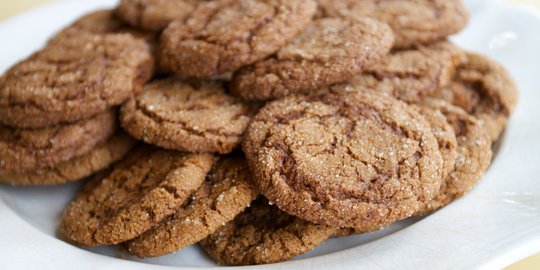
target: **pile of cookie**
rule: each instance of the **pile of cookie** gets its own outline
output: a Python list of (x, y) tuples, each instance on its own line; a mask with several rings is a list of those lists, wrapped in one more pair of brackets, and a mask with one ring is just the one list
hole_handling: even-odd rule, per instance
[(492, 159), (492, 146), (498, 141), (517, 102), (518, 89), (505, 68), (487, 57), (463, 50), (445, 38), (466, 26), (468, 15), (460, 0), (210, 0), (122, 0), (114, 10), (102, 10), (86, 15), (55, 35), (43, 48), (9, 69), (0, 80), (0, 182), (16, 185), (50, 185), (90, 178), (65, 211), (58, 231), (68, 241), (82, 246), (119, 245), (138, 257), (155, 257), (172, 253), (197, 243), (218, 263), (228, 265), (264, 264), (287, 260), (311, 250), (329, 238), (375, 231), (412, 216), (426, 215), (445, 206), (469, 191), (486, 171)]

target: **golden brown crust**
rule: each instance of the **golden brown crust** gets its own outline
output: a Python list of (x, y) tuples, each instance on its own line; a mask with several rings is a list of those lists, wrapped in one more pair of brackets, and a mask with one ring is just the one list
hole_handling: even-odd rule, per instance
[(108, 140), (114, 133), (117, 127), (116, 110), (111, 110), (89, 119), (70, 124), (37, 129), (19, 129), (13, 128), (0, 124), (0, 173), (17, 173), (54, 166), (62, 162), (85, 155), (98, 145)]
[(11, 68), (0, 80), (0, 121), (8, 125), (26, 128), (36, 128), (68, 122), (72, 122), (91, 117), (125, 101), (141, 89), (144, 82), (152, 76), (153, 62), (148, 45), (128, 34), (120, 34), (98, 35), (86, 33), (81, 34), (53, 40), (44, 48)]
[(282, 0), (222, 0), (203, 3), (184, 20), (173, 21), (164, 31), (161, 38), (158, 60), (161, 69), (183, 76), (207, 78), (234, 71), (243, 66), (251, 64), (276, 52), (307, 26), (316, 10), (316, 3), (312, 0), (298, 0), (294, 1)]
[(168, 216), (189, 199), (190, 195), (200, 186), (214, 161), (214, 157), (210, 155), (197, 155), (163, 150), (149, 146), (141, 146), (128, 154), (126, 159), (114, 166), (111, 172), (97, 177), (78, 194), (65, 211), (60, 228), (60, 233), (70, 241), (85, 246), (116, 244), (132, 239), (150, 229)]
[(281, 211), (277, 207), (269, 205), (265, 198), (260, 198), (251, 204), (251, 206), (233, 220), (199, 243), (206, 253), (219, 264), (228, 265), (246, 265), (274, 263), (284, 261), (305, 253), (319, 245), (335, 232), (337, 228), (318, 225), (300, 219)]
[(80, 180), (106, 168), (119, 160), (135, 145), (136, 141), (128, 135), (120, 131), (103, 144), (98, 146), (80, 157), (65, 161), (53, 166), (21, 173), (10, 173), (0, 174), (0, 182), (15, 185), (27, 186), (36, 185), (57, 185), (72, 181)]
[(250, 104), (227, 94), (222, 84), (215, 82), (190, 82), (177, 79), (166, 79), (152, 82), (145, 87), (145, 91), (135, 97), (123, 106), (121, 113), (121, 124), (133, 136), (148, 143), (157, 145), (165, 148), (191, 152), (215, 152), (223, 154), (230, 152), (240, 144), (245, 129), (259, 106), (255, 104)]
[(458, 32), (465, 27), (468, 20), (468, 14), (461, 0), (376, 0), (316, 0), (319, 5), (318, 17), (356, 17), (367, 16), (389, 24), (393, 30), (396, 37), (395, 47), (400, 48), (405, 48), (420, 44), (429, 44), (436, 41)]
[(438, 191), (441, 183), (442, 159), (436, 140), (431, 131), (429, 125), (420, 114), (403, 103), (374, 92), (352, 91), (336, 91), (311, 96), (287, 98), (267, 104), (256, 116), (247, 130), (243, 146), (259, 190), (283, 211), (318, 224), (326, 224), (332, 226), (376, 229), (414, 214), (420, 206), (431, 199)]
[(317, 20), (312, 23), (286, 46), (280, 49), (274, 57), (262, 61), (241, 70), (234, 76), (231, 89), (232, 93), (248, 100), (265, 100), (278, 98), (298, 93), (303, 93), (322, 88), (329, 85), (346, 81), (359, 74), (370, 65), (375, 63), (388, 53), (393, 43), (393, 37), (391, 29), (385, 24), (368, 18), (335, 18)]
[(179, 208), (176, 213), (162, 222), (146, 233), (128, 243), (129, 252), (140, 257), (151, 257), (160, 256), (171, 253), (198, 242), (206, 237), (231, 220), (245, 209), (258, 194), (251, 184), (251, 176), (244, 158), (240, 156), (224, 156), (216, 164), (204, 183), (193, 195), (190, 202)]

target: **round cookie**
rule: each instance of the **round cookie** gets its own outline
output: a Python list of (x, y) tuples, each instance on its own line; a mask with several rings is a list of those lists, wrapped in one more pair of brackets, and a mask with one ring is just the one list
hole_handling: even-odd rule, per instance
[(429, 44), (458, 32), (466, 26), (468, 19), (468, 14), (461, 0), (380, 0), (376, 1), (372, 0), (317, 0), (319, 8), (318, 17), (351, 17), (355, 18), (366, 16), (389, 24), (393, 31), (396, 39), (394, 46), (398, 48), (403, 48), (410, 47), (417, 44)]
[(237, 98), (228, 95), (221, 83), (197, 81), (191, 82), (171, 78), (152, 82), (145, 86), (145, 91), (133, 98), (122, 107), (120, 119), (122, 125), (131, 135), (148, 143), (169, 149), (173, 149), (190, 152), (215, 152), (223, 154), (230, 152), (241, 143), (244, 131), (259, 105), (246, 103)]
[(336, 231), (336, 227), (321, 226), (300, 219), (281, 211), (277, 207), (269, 205), (265, 198), (261, 198), (253, 202), (251, 206), (233, 220), (199, 243), (204, 251), (213, 259), (220, 264), (227, 265), (246, 265), (274, 263), (284, 261), (305, 253), (319, 245), (332, 235)]
[(373, 230), (410, 216), (437, 193), (441, 184), (442, 158), (435, 138), (428, 123), (418, 112), (404, 103), (374, 92), (360, 91), (334, 91), (303, 97), (292, 97), (269, 103), (257, 114), (247, 130), (243, 146), (259, 190), (283, 211), (314, 223), (340, 227), (351, 227), (368, 230)]
[(214, 157), (210, 155), (185, 154), (179, 152), (163, 150), (149, 146), (142, 146), (130, 152), (124, 160), (118, 164), (108, 173), (100, 175), (80, 191), (76, 198), (68, 207), (64, 213), (60, 229), (61, 234), (70, 241), (85, 246), (116, 244), (132, 239), (150, 229), (162, 220), (175, 212), (177, 208), (186, 202), (194, 191), (198, 189), (204, 180), (214, 161)]
[(100, 114), (90, 119), (64, 125), (54, 126), (38, 129), (18, 129), (0, 124), (0, 173), (15, 173), (53, 166), (68, 160), (79, 157), (89, 152), (98, 145), (108, 140), (114, 133), (117, 127), (116, 112), (111, 110)]
[(198, 3), (206, 2), (202, 0), (121, 0), (116, 9), (116, 15), (120, 18), (134, 27), (141, 29), (152, 31), (160, 31), (167, 27), (170, 22), (177, 19), (181, 20), (190, 15), (195, 9)]
[(8, 125), (24, 128), (37, 128), (85, 119), (104, 111), (113, 106), (121, 104), (141, 89), (144, 82), (149, 79), (152, 74), (153, 62), (149, 47), (146, 43), (127, 34), (118, 34), (98, 35), (85, 33), (51, 40), (46, 47), (11, 68), (0, 80), (0, 121)]
[(468, 53), (462, 58), (452, 82), (447, 86), (442, 88), (437, 92), (433, 96), (447, 101), (462, 108), (470, 114), (477, 118), (480, 123), (489, 134), (492, 141), (496, 141), (506, 126), (509, 117), (516, 107), (519, 93), (517, 86), (510, 75), (504, 67), (487, 57), (472, 53)]
[(448, 122), (453, 128), (458, 141), (457, 156), (454, 169), (444, 180), (439, 193), (421, 209), (417, 215), (423, 215), (436, 210), (448, 204), (454, 200), (462, 196), (474, 186), (482, 176), (490, 164), (492, 155), (491, 142), (489, 137), (478, 121), (461, 109), (450, 104), (444, 101), (432, 99), (427, 99), (423, 101), (423, 105), (432, 109), (440, 111), (446, 118)]
[(56, 185), (78, 180), (82, 179), (104, 169), (123, 158), (126, 153), (135, 145), (136, 141), (128, 135), (120, 131), (105, 143), (97, 147), (86, 154), (77, 158), (65, 161), (53, 166), (21, 173), (0, 173), (0, 183), (5, 183), (13, 185), (27, 186), (36, 185)]
[(173, 21), (164, 31), (161, 37), (158, 61), (161, 69), (183, 76), (205, 78), (221, 75), (265, 58), (279, 50), (308, 25), (316, 11), (316, 3), (312, 0), (298, 0), (294, 1), (282, 0), (223, 0), (203, 3), (183, 20)]
[(237, 156), (227, 156), (221, 158), (215, 165), (203, 184), (193, 195), (189, 203), (179, 208), (176, 213), (162, 222), (146, 233), (128, 243), (128, 252), (140, 257), (155, 257), (171, 253), (198, 242), (206, 237), (231, 220), (245, 209), (254, 200), (258, 193), (252, 186), (250, 173), (244, 158)]
[(387, 25), (368, 18), (349, 19), (334, 18), (336, 19), (322, 19), (314, 21), (300, 35), (295, 38), (286, 46), (279, 50), (275, 56), (257, 63), (241, 70), (234, 76), (231, 88), (232, 93), (248, 100), (265, 100), (278, 98), (319, 89), (326, 86), (346, 81), (359, 74), (368, 66), (375, 63), (388, 53), (393, 43), (392, 31)]
[(442, 86), (448, 84), (451, 80), (455, 69), (463, 52), (448, 41), (443, 41), (427, 46), (417, 46), (417, 48), (404, 50), (394, 50), (374, 65), (367, 67), (362, 74), (356, 76), (347, 83), (357, 88), (370, 89), (389, 95), (406, 102), (416, 102), (420, 99), (433, 93)]

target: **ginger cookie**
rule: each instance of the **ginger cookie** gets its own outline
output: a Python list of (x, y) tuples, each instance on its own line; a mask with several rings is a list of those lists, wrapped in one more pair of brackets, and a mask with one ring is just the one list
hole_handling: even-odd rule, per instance
[(254, 200), (258, 193), (252, 186), (250, 173), (245, 159), (240, 156), (224, 156), (217, 162), (203, 184), (193, 195), (190, 201), (182, 207), (178, 208), (176, 213), (162, 222), (146, 233), (128, 243), (128, 252), (140, 257), (155, 257), (171, 253), (196, 243), (203, 239), (233, 219), (247, 207)]
[(422, 116), (429, 122), (432, 132), (437, 141), (443, 162), (442, 179), (445, 179), (454, 169), (456, 159), (458, 155), (457, 148), (458, 150), (458, 144), (454, 128), (452, 126), (447, 120), (446, 116), (441, 111), (420, 105), (417, 108)]
[(461, 109), (441, 100), (427, 99), (423, 101), (423, 105), (432, 109), (440, 111), (446, 118), (448, 122), (453, 128), (456, 135), (458, 144), (456, 161), (454, 170), (444, 179), (439, 193), (421, 209), (417, 215), (422, 215), (436, 210), (448, 204), (454, 200), (462, 196), (474, 186), (482, 176), (490, 164), (492, 155), (491, 142), (489, 136), (478, 121)]
[(439, 147), (428, 122), (415, 110), (402, 102), (375, 92), (353, 91), (335, 91), (302, 97), (291, 97), (269, 103), (256, 115), (246, 132), (243, 147), (260, 191), (273, 203), (286, 212), (317, 224), (372, 230), (411, 216), (424, 204), (433, 198), (439, 190), (443, 166)]
[(106, 168), (119, 160), (135, 145), (136, 141), (128, 135), (123, 132), (119, 132), (105, 143), (97, 147), (86, 154), (77, 158), (65, 161), (53, 166), (29, 171), (21, 173), (0, 173), (0, 183), (5, 183), (13, 185), (27, 186), (36, 185), (57, 185), (72, 181), (80, 180)]
[(64, 214), (60, 228), (61, 234), (74, 243), (86, 246), (117, 244), (134, 238), (145, 232), (176, 211), (203, 182), (214, 161), (214, 157), (210, 155), (187, 154), (173, 151), (163, 150), (149, 146), (142, 146), (129, 153), (125, 159), (114, 167), (109, 173), (99, 176), (81, 190), (73, 202), (69, 205)]
[(121, 124), (131, 135), (148, 143), (169, 149), (173, 149), (190, 152), (204, 152), (229, 153), (241, 143), (243, 132), (259, 106), (244, 102), (237, 98), (230, 96), (226, 93), (223, 84), (216, 82), (205, 82), (201, 81), (191, 82), (171, 78), (152, 82), (145, 86), (145, 90), (124, 105), (121, 111)]
[(127, 23), (136, 28), (152, 31), (160, 31), (167, 27), (170, 22), (176, 19), (178, 20), (182, 20), (191, 14), (195, 9), (199, 3), (206, 2), (202, 0), (121, 0), (116, 9), (116, 15)]
[(275, 56), (240, 70), (234, 77), (231, 89), (232, 93), (248, 100), (265, 100), (278, 98), (319, 89), (325, 86), (346, 81), (359, 74), (368, 66), (375, 63), (388, 53), (393, 43), (392, 31), (387, 25), (368, 18), (348, 19), (335, 18), (316, 20), (286, 46), (279, 50)]
[(71, 159), (79, 157), (89, 152), (98, 145), (108, 140), (114, 133), (117, 126), (116, 115), (116, 111), (108, 111), (89, 119), (69, 124), (37, 129), (18, 129), (0, 124), (0, 173), (14, 173), (49, 167)]
[(371, 89), (380, 92), (384, 93), (406, 102), (415, 102), (428, 95), (432, 94), (442, 86), (447, 85), (451, 80), (455, 69), (463, 52), (448, 41), (443, 41), (427, 46), (418, 46), (414, 49), (394, 50), (374, 65), (367, 67), (362, 74), (356, 76), (347, 83), (357, 88)]
[(85, 119), (102, 112), (113, 106), (123, 103), (141, 89), (143, 84), (152, 75), (153, 61), (148, 44), (127, 34), (119, 34), (99, 35), (82, 33), (78, 35), (53, 40), (44, 48), (11, 68), (0, 80), (0, 121), (7, 125), (25, 128), (37, 128)]
[(310, 22), (316, 11), (316, 3), (312, 0), (298, 0), (294, 1), (280, 0), (223, 0), (206, 2), (200, 5), (183, 20), (173, 21), (164, 31), (161, 37), (158, 55), (158, 61), (162, 69), (183, 76), (191, 77), (208, 78), (231, 72), (265, 58), (277, 51), (303, 30)]
[(243, 265), (266, 264), (284, 261), (305, 253), (319, 245), (327, 239), (336, 231), (335, 227), (322, 226), (297, 218), (279, 210), (276, 206), (269, 205), (265, 198), (261, 198), (253, 202), (251, 206), (233, 220), (199, 243), (205, 252), (213, 259), (220, 264), (227, 265)]
[(351, 17), (356, 18), (366, 16), (384, 22), (388, 23), (393, 30), (395, 35), (395, 47), (400, 48), (410, 47), (417, 44), (429, 44), (458, 32), (464, 28), (468, 20), (468, 14), (461, 0), (418, 0), (414, 1), (406, 0), (317, 0), (319, 8), (318, 17)]
[(509, 117), (517, 105), (519, 92), (517, 86), (510, 75), (504, 67), (487, 57), (472, 53), (466, 53), (458, 66), (452, 82), (447, 86), (442, 88), (437, 92), (433, 96), (447, 101), (462, 108), (470, 114), (477, 118), (480, 123), (489, 134), (492, 141), (497, 141), (500, 135), (506, 126)]

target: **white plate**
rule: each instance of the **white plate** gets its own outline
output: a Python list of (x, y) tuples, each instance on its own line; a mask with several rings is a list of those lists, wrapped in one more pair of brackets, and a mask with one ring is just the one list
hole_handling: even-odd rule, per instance
[[(332, 267), (342, 269), (422, 269), (450, 269), (499, 268), (540, 251), (540, 122), (540, 90), (540, 30), (540, 16), (526, 9), (488, 0), (466, 1), (471, 14), (470, 26), (454, 40), (465, 48), (487, 54), (503, 63), (516, 79), (521, 90), (520, 104), (510, 123), (496, 159), (482, 181), (470, 194), (424, 219), (401, 222), (385, 230), (365, 235), (331, 240), (308, 254), (284, 263), (256, 267), (260, 269), (324, 269)], [(184, 269), (216, 266), (196, 247), (190, 247), (174, 254), (160, 258), (141, 261), (113, 248), (83, 249), (69, 245), (56, 237), (55, 230), (63, 208), (72, 197), (79, 183), (51, 188), (16, 188), (0, 184), (0, 268), (19, 269), (144, 269), (155, 263), (154, 269), (170, 269), (172, 265)], [(96, 8), (114, 6), (113, 0), (74, 0), (56, 2), (6, 21), (0, 24), (0, 36), (4, 38), (0, 44), (0, 72), (40, 47), (50, 35), (80, 15)]]

